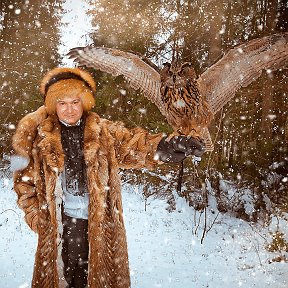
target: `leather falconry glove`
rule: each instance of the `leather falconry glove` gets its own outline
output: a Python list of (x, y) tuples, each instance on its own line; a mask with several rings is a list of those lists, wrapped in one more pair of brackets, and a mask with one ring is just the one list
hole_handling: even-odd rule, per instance
[(160, 161), (168, 163), (178, 163), (184, 160), (188, 156), (193, 155), (197, 157), (201, 157), (204, 152), (204, 142), (190, 136), (186, 137), (187, 136), (173, 136), (168, 142), (166, 137), (162, 138), (162, 139), (159, 143), (156, 151), (156, 155), (158, 156)]

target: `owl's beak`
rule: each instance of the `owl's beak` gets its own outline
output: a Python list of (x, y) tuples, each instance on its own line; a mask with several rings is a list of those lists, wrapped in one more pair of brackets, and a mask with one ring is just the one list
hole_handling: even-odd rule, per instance
[(176, 75), (174, 73), (173, 78), (173, 83), (177, 82), (176, 81)]

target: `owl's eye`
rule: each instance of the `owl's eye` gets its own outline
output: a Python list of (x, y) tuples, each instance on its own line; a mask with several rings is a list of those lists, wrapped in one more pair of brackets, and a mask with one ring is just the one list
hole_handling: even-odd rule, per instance
[(182, 65), (180, 71), (178, 72), (179, 76), (185, 76), (187, 75), (188, 77), (187, 73), (188, 75), (191, 70), (192, 69), (193, 69), (192, 65), (189, 61), (189, 63), (186, 63)]
[(178, 75), (182, 77), (187, 75), (190, 69), (187, 67), (185, 67), (181, 69), (178, 73)]
[(171, 64), (169, 63), (164, 63), (163, 66), (163, 68), (160, 73), (162, 75), (160, 76), (164, 78), (166, 77), (170, 77), (174, 74), (173, 73), (170, 69), (171, 68)]

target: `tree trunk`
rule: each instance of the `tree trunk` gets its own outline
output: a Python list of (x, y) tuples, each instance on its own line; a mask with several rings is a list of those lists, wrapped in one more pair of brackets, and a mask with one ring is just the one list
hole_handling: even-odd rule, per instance
[(272, 80), (267, 77), (267, 79), (265, 79), (265, 88), (262, 93), (262, 111), (261, 126), (261, 130), (265, 138), (267, 139), (271, 138), (272, 134), (272, 123), (271, 119), (273, 118), (273, 90), (274, 92), (273, 80)]
[(269, 33), (270, 34), (274, 33), (276, 27), (277, 21), (276, 23), (277, 13), (277, 8), (278, 0), (267, 0), (267, 6), (266, 23), (266, 29)]
[[(264, 138), (264, 148), (266, 145), (266, 149), (270, 150), (269, 147), (272, 141), (272, 130), (273, 120), (272, 122), (274, 111), (274, 103), (273, 99), (274, 91), (274, 83), (272, 74), (268, 75), (264, 81), (265, 81), (263, 86), (265, 87), (262, 92), (262, 109), (261, 126), (261, 130), (263, 134)], [(265, 6), (267, 11), (265, 12), (266, 19), (265, 31), (270, 34), (275, 30), (276, 24), (277, 4), (277, 0), (268, 0)], [(264, 18), (264, 14), (262, 17)]]
[(214, 63), (221, 55), (221, 30), (222, 26), (223, 10), (223, 5), (222, 1), (218, 1), (216, 6), (214, 2), (212, 3), (213, 7), (209, 8), (211, 9), (211, 19), (209, 33), (210, 44), (209, 47), (209, 59), (208, 64), (210, 65)]
[(277, 17), (276, 30), (284, 32), (284, 31), (288, 31), (288, 19), (287, 14), (288, 16), (288, 11), (287, 0), (280, 0), (279, 3), (277, 11)]

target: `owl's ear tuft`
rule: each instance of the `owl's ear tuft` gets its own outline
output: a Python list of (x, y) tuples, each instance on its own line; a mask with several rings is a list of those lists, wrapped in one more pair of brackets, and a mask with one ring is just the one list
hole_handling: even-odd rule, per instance
[(187, 62), (183, 64), (182, 64), (180, 69), (178, 73), (180, 77), (185, 77), (195, 80), (197, 79), (197, 76), (195, 71), (193, 67), (191, 62)]
[(172, 71), (170, 70), (171, 66), (171, 63), (167, 62), (165, 62), (164, 64), (163, 62), (163, 67), (160, 72), (160, 75), (162, 80), (172, 75)]

